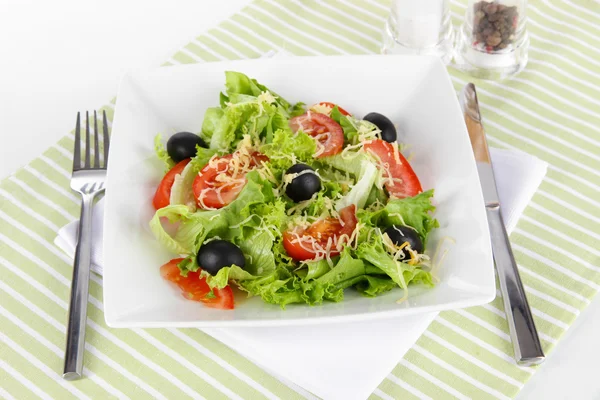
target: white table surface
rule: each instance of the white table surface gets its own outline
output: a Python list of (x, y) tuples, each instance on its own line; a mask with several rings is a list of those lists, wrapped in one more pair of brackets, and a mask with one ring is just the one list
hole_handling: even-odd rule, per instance
[[(77, 111), (92, 110), (104, 104), (116, 94), (121, 75), (129, 69), (159, 65), (189, 40), (242, 7), (250, 0), (175, 0), (163, 2), (109, 0), (97, 1), (68, 1), (0, 0), (0, 144), (0, 180), (31, 160), (73, 128)], [(600, 357), (600, 300), (595, 300), (565, 335), (558, 347), (519, 395), (519, 399), (600, 399), (600, 386), (597, 361)]]

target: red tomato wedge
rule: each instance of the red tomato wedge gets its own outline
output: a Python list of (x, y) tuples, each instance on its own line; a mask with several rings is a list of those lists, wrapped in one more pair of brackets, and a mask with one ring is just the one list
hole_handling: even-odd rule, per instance
[(165, 279), (178, 285), (182, 292), (182, 295), (187, 299), (200, 302), (209, 307), (221, 309), (234, 309), (234, 299), (232, 289), (228, 286), (222, 289), (213, 289), (211, 295), (211, 290), (205, 278), (200, 278), (201, 269), (196, 272), (188, 272), (187, 277), (181, 275), (177, 264), (184, 260), (183, 258), (176, 258), (161, 266), (160, 270), (161, 276)]
[[(317, 104), (316, 105), (317, 105), (326, 107), (330, 109), (333, 109), (336, 105), (336, 104), (329, 102), (321, 102)], [(338, 105), (337, 104), (338, 109), (342, 115), (347, 116), (352, 115), (344, 109)], [(311, 107), (311, 111), (312, 110), (315, 105), (314, 105)]]
[(177, 258), (171, 260), (167, 263), (161, 266), (160, 269), (161, 276), (166, 280), (170, 281), (177, 284), (180, 280), (184, 278), (180, 273), (180, 271), (177, 265), (185, 259), (181, 258)]
[(385, 187), (390, 195), (397, 198), (404, 198), (414, 196), (422, 192), (422, 186), (417, 176), (408, 162), (402, 154), (392, 144), (380, 139), (375, 139), (364, 144), (364, 150), (374, 155), (380, 164), (384, 173), (385, 183)]
[[(246, 183), (245, 172), (234, 172), (230, 162), (235, 156), (231, 154), (217, 158), (203, 168), (195, 179), (192, 187), (194, 195), (200, 208), (209, 209), (216, 209), (221, 208), (229, 204), (236, 199)], [(268, 157), (255, 151), (248, 157), (243, 158), (239, 161), (243, 164), (241, 170), (244, 170), (248, 167), (255, 167), (263, 162), (268, 161)]]
[(340, 254), (341, 246), (349, 240), (357, 224), (355, 205), (351, 205), (341, 210), (339, 219), (333, 218), (327, 218), (317, 221), (307, 228), (303, 230), (295, 230), (284, 232), (283, 237), (283, 245), (288, 255), (297, 261), (311, 260), (323, 253), (322, 249), (326, 248), (330, 239), (332, 243), (330, 253), (331, 258)]
[(186, 159), (181, 161), (177, 164), (164, 176), (157, 189), (153, 199), (153, 205), (156, 210), (168, 206), (170, 203), (170, 199), (171, 191), (176, 175), (180, 174), (186, 166), (190, 161), (192, 159)]
[(301, 130), (316, 139), (318, 143), (317, 158), (320, 158), (337, 154), (342, 151), (344, 142), (344, 136), (343, 131), (340, 125), (328, 116), (323, 114), (312, 112), (308, 112), (304, 114), (290, 119), (290, 126), (293, 132), (295, 133)]

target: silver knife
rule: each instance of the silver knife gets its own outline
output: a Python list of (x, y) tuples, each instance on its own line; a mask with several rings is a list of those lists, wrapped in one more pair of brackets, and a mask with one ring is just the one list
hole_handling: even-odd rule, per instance
[(485, 134), (481, 120), (475, 85), (469, 82), (462, 90), (459, 97), (476, 162), (484, 199), (491, 238), (493, 255), (500, 284), (506, 316), (514, 349), (514, 356), (518, 364), (523, 365), (540, 364), (545, 358), (531, 312), (520, 277), (503, 220), (495, 179)]

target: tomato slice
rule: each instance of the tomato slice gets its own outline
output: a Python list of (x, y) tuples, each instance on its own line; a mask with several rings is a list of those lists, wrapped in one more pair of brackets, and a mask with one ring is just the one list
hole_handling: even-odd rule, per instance
[(229, 286), (227, 286), (222, 289), (217, 288), (213, 289), (213, 296), (204, 297), (201, 301), (205, 306), (218, 309), (234, 309), (234, 296), (232, 288)]
[(344, 142), (344, 136), (343, 131), (340, 125), (328, 116), (320, 113), (310, 112), (304, 114), (290, 119), (290, 126), (293, 132), (295, 133), (301, 130), (316, 139), (318, 143), (318, 154), (317, 158), (320, 158), (337, 154), (342, 151)]
[(186, 166), (190, 161), (191, 159), (188, 158), (181, 161), (177, 164), (164, 176), (157, 189), (153, 199), (153, 205), (156, 210), (168, 206), (170, 203), (170, 199), (171, 191), (176, 175), (180, 174)]
[(187, 277), (181, 275), (177, 264), (184, 260), (182, 258), (176, 258), (161, 266), (160, 271), (161, 275), (164, 279), (174, 283), (181, 289), (183, 297), (190, 300), (201, 302), (209, 307), (221, 309), (234, 309), (234, 300), (232, 288), (228, 286), (222, 289), (213, 289), (211, 295), (211, 290), (205, 278), (200, 278), (201, 269), (195, 272), (188, 272)]
[[(209, 209), (216, 209), (221, 208), (229, 204), (236, 199), (246, 183), (245, 173), (235, 173), (229, 164), (235, 155), (231, 154), (217, 158), (203, 168), (194, 180), (192, 187), (194, 195), (200, 208)], [(269, 160), (267, 156), (257, 152), (253, 152), (245, 162), (251, 167), (254, 167)], [(229, 178), (226, 180), (222, 180), (225, 176)]]
[(165, 264), (160, 267), (160, 271), (161, 275), (164, 279), (172, 282), (178, 284), (180, 280), (184, 278), (180, 273), (180, 270), (177, 265), (185, 259), (181, 258), (177, 258), (171, 260)]
[(326, 248), (331, 238), (332, 244), (329, 254), (332, 257), (340, 254), (340, 245), (348, 241), (357, 225), (356, 213), (356, 209), (355, 205), (351, 205), (341, 210), (339, 219), (333, 218), (327, 218), (317, 221), (305, 230), (295, 230), (284, 232), (283, 237), (283, 244), (286, 251), (290, 257), (297, 261), (311, 260), (318, 256), (319, 252), (318, 248)]
[[(316, 105), (329, 108), (331, 110), (337, 105), (331, 102), (321, 102), (317, 104)], [(338, 109), (342, 115), (347, 116), (352, 115), (344, 109), (338, 105), (337, 104)], [(312, 110), (315, 105), (312, 105), (310, 109)]]
[(381, 165), (384, 172), (384, 178), (387, 178), (384, 185), (390, 195), (397, 198), (404, 198), (414, 196), (422, 192), (422, 186), (417, 176), (408, 162), (402, 154), (392, 144), (380, 139), (376, 139), (365, 143), (364, 147), (365, 151), (369, 152), (375, 156)]

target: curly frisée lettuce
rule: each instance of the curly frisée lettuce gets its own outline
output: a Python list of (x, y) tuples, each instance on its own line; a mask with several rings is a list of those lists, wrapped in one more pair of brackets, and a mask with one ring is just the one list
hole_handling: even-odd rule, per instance
[[(429, 234), (439, 223), (433, 218), (432, 191), (410, 193), (404, 199), (390, 195), (389, 186), (408, 178), (419, 180), (416, 176), (392, 176), (378, 157), (364, 149), (365, 142), (382, 141), (380, 128), (370, 122), (340, 112), (339, 106), (306, 108), (303, 103), (292, 104), (263, 85), (241, 73), (228, 71), (226, 75), (225, 90), (219, 97), (219, 106), (206, 109), (200, 135), (208, 147), (196, 147), (195, 156), (174, 178), (170, 191), (169, 205), (158, 209), (150, 222), (152, 232), (163, 246), (182, 260), (177, 262), (181, 276), (204, 280), (215, 293), (232, 285), (268, 303), (284, 306), (295, 303), (317, 305), (327, 301), (342, 302), (345, 290), (355, 290), (362, 295), (372, 297), (397, 289), (404, 290), (404, 298), (410, 285), (418, 283), (433, 286), (427, 254), (411, 254), (410, 260), (399, 256), (406, 244), (395, 244), (383, 232), (390, 227), (399, 225), (415, 229), (425, 248)], [(214, 241), (226, 242), (242, 252), (244, 262), (227, 263), (214, 270), (198, 265), (199, 251)], [(319, 185), (305, 197), (294, 200), (288, 196), (288, 185), (303, 181), (304, 171), (311, 174), (310, 181)], [(343, 136), (344, 147), (336, 154), (319, 158), (319, 149), (327, 145), (334, 131)], [(158, 134), (155, 141), (155, 154), (169, 169), (174, 165)], [(218, 207), (203, 204), (203, 193), (213, 190), (219, 199)], [(221, 201), (226, 189), (235, 185), (241, 187), (226, 201)], [(307, 123), (298, 130), (289, 120), (299, 116)], [(311, 113), (322, 113), (328, 117), (312, 118)], [(214, 171), (212, 180), (206, 182), (208, 171)], [(203, 186), (199, 195), (196, 187), (200, 179)], [(302, 164), (302, 172), (293, 172), (298, 165)], [(390, 146), (396, 153), (398, 146)]]
[(173, 167), (175, 163), (171, 158), (167, 152), (162, 142), (162, 138), (161, 134), (157, 134), (154, 139), (154, 148), (156, 156), (160, 160), (164, 163), (165, 169), (167, 171)]
[(373, 211), (363, 211), (358, 213), (358, 219), (365, 223), (376, 226), (381, 226), (402, 225), (411, 227), (419, 233), (424, 245), (427, 243), (428, 234), (435, 228), (439, 227), (439, 223), (432, 215), (435, 209), (431, 202), (434, 192), (432, 189), (421, 193), (413, 197), (404, 199), (391, 199), (384, 207), (376, 209)]
[[(237, 235), (242, 228), (242, 224), (236, 229), (230, 229), (245, 220), (251, 221), (254, 217), (253, 207), (262, 205), (274, 200), (272, 188), (269, 182), (263, 181), (256, 172), (250, 172), (247, 178), (247, 183), (237, 199), (227, 206), (219, 210), (200, 211), (192, 212), (187, 205), (171, 205), (157, 210), (150, 223), (150, 227), (158, 241), (171, 251), (178, 254), (187, 254), (196, 252), (201, 244), (206, 240), (212, 237), (226, 238)], [(198, 266), (188, 266), (191, 271), (197, 270)], [(171, 226), (166, 226), (166, 221), (160, 221), (164, 216)], [(174, 229), (174, 233), (168, 232), (169, 228)]]
[(223, 104), (221, 108), (212, 108), (207, 111), (203, 124), (202, 133), (204, 139), (209, 141), (210, 148), (224, 150), (234, 147), (242, 138), (244, 134), (249, 134), (253, 137), (257, 138), (267, 133), (267, 127), (270, 131), (271, 136), (276, 129), (288, 129), (287, 118), (299, 108), (291, 105), (287, 101), (254, 80), (241, 73), (226, 71), (226, 94), (221, 97)]

